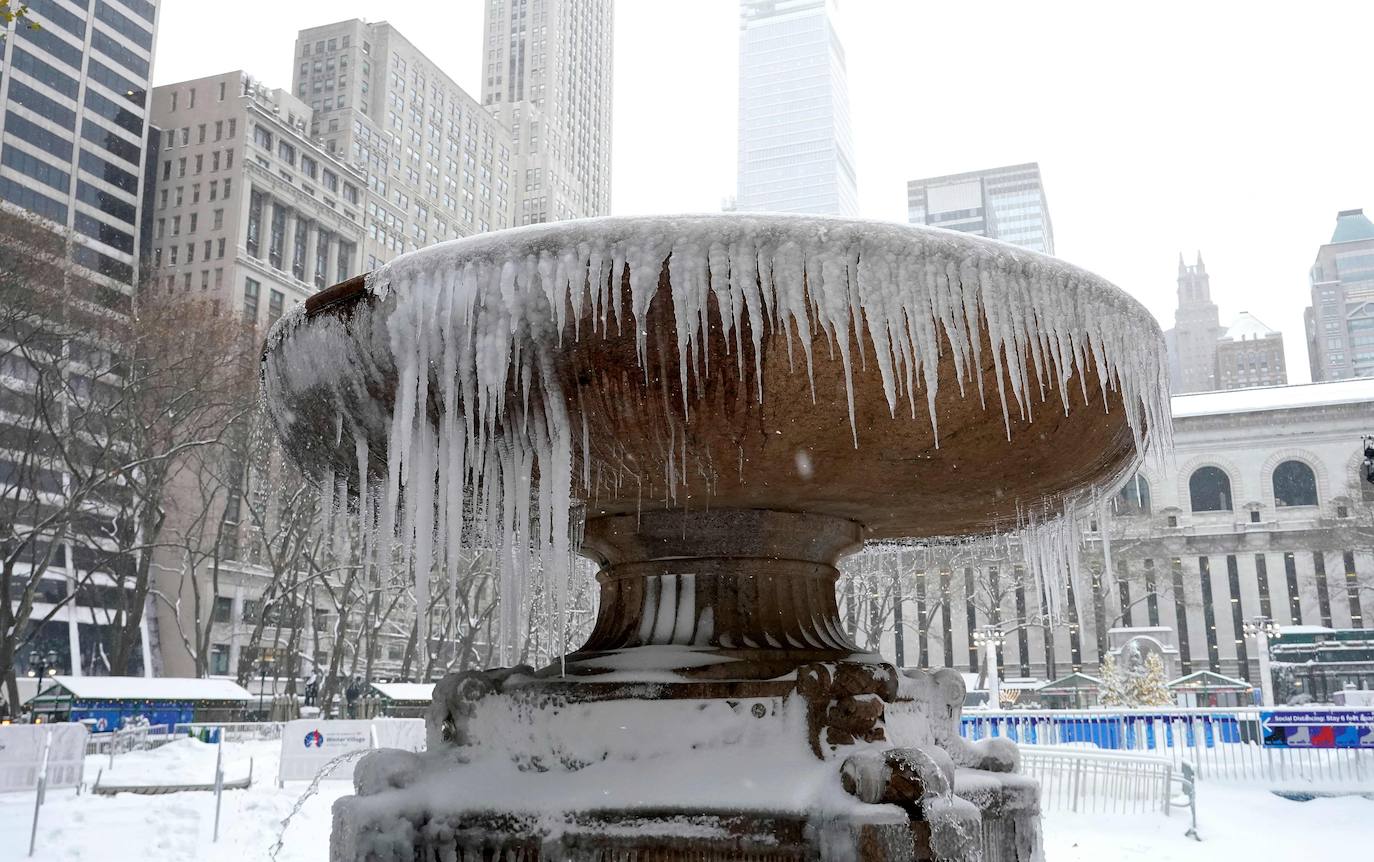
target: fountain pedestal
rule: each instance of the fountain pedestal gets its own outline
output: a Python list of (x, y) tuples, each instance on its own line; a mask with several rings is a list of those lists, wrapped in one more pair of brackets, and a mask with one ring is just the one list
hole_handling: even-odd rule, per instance
[[(981, 755), (957, 738), (963, 687), (958, 675), (938, 694), (934, 676), (915, 670), (907, 676), (848, 640), (836, 603), (837, 558), (859, 546), (861, 527), (843, 518), (781, 511), (724, 509), (706, 512), (661, 512), (593, 518), (586, 525), (583, 553), (600, 561), (601, 613), (586, 645), (555, 667), (458, 673), (439, 683), (427, 721), (430, 749), (423, 759), (394, 752), (373, 754), (358, 767), (357, 796), (337, 802), (332, 858), (338, 862), (402, 859), (626, 859), (896, 860), (965, 857), (978, 850), (988, 858), (1024, 858), (1035, 849), (1038, 800), (1033, 783), (1014, 775), (1015, 755)], [(957, 795), (960, 769), (979, 771), (980, 806)], [(929, 732), (931, 717), (944, 709), (946, 733)]]

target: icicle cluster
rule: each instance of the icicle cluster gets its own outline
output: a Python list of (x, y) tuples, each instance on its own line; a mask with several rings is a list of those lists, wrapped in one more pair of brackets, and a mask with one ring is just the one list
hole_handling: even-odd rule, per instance
[[(1029, 421), (1035, 408), (1069, 410), (1077, 388), (1088, 403), (1087, 370), (1095, 371), (1104, 405), (1110, 390), (1119, 395), (1139, 453), (1167, 448), (1170, 429), (1163, 344), (1157, 326), (1143, 307), (1103, 280), (1049, 257), (965, 235), (893, 224), (784, 216), (703, 216), (672, 218), (611, 218), (536, 226), (463, 239), (402, 256), (369, 276), (366, 287), (375, 300), (355, 306), (350, 316), (305, 316), (301, 309), (280, 321), (269, 338), (264, 377), (275, 421), (290, 441), (312, 436), (320, 451), (295, 452), (306, 463), (334, 465), (323, 479), (331, 507), (353, 492), (372, 554), (397, 535), (416, 574), (416, 603), (427, 606), (431, 566), (449, 565), (445, 549), (477, 541), (499, 553), (504, 632), (518, 630), (521, 586), (531, 578), (531, 558), (553, 561), (546, 571), (563, 573), (572, 552), (570, 510), (605, 465), (593, 464), (580, 392), (564, 391), (557, 372), (564, 341), (593, 339), (634, 326), (642, 373), (649, 375), (646, 316), (666, 264), (678, 344), (677, 373), (685, 399), (693, 376), (699, 388), (713, 376), (759, 370), (764, 339), (783, 332), (812, 376), (814, 344), (825, 342), (843, 365), (854, 445), (863, 444), (854, 418), (854, 366), (876, 367), (890, 411), (917, 414), (921, 400), (935, 433), (939, 362), (953, 363), (961, 387), (974, 380), (979, 400), (994, 395), (1009, 436), (1012, 414)], [(1030, 519), (1020, 531), (1039, 573), (1076, 565), (1059, 554), (1072, 523)], [(717, 305), (735, 362), (706, 355), (705, 325), (709, 302)], [(982, 362), (989, 355), (997, 370), (997, 393), (983, 392)], [(306, 403), (324, 390), (329, 410), (311, 412)], [(555, 573), (559, 608), (565, 605), (565, 577)], [(375, 393), (393, 385), (392, 410)]]

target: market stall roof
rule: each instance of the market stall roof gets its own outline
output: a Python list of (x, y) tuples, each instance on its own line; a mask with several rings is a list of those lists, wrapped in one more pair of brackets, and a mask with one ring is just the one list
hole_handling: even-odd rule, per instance
[[(51, 678), (56, 687), (44, 690), (41, 700), (69, 697), (82, 700), (195, 701), (249, 702), (254, 698), (246, 689), (229, 680), (186, 678), (152, 677), (55, 676)], [(31, 702), (41, 698), (30, 698)]]
[(1097, 678), (1081, 672), (1076, 672), (1046, 683), (1037, 689), (1041, 693), (1071, 692), (1087, 688), (1098, 688), (1101, 684), (1101, 680)]
[(1166, 688), (1173, 689), (1218, 691), (1250, 691), (1254, 688), (1250, 683), (1232, 678), (1207, 670), (1202, 670), (1183, 676), (1168, 683)]
[(372, 683), (371, 687), (381, 696), (391, 701), (424, 702), (430, 702), (433, 698), (434, 683), (415, 683), (399, 682), (397, 683)]

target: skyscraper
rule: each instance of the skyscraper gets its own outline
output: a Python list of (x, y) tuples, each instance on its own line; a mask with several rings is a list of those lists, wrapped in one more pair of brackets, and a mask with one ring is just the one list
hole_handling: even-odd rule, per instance
[(314, 118), (309, 132), (323, 140), (326, 150), (367, 172), (366, 219), (362, 267), (370, 271), (398, 254), (443, 240), (510, 226), (513, 203), (512, 146), (510, 131), (390, 24), (352, 20), (300, 30), (296, 41), (293, 80), (294, 95), (311, 107)]
[(736, 209), (743, 211), (766, 211), (854, 216), (858, 213), (857, 184), (850, 121), (845, 52), (836, 21), (836, 0), (741, 0), (740, 45), (738, 183)]
[(484, 22), (485, 43), (482, 102), (511, 132), (514, 143), (515, 224), (527, 224), (607, 214), (610, 208), (613, 1), (609, 0), (487, 0)]
[(0, 117), (0, 200), (40, 216), (72, 235), (72, 259), (87, 271), (95, 297), (123, 312), (139, 271), (139, 232), (149, 131), (147, 99), (158, 15), (157, 3), (143, 0), (70, 0), (66, 3), (30, 3), (32, 17), (40, 22), (42, 29), (15, 28), (0, 49), (0, 102), (6, 107)]
[(1313, 381), (1332, 380), (1355, 376), (1374, 376), (1374, 225), (1360, 208), (1339, 212), (1330, 241), (1320, 247), (1310, 273), (1311, 305), (1304, 311), (1310, 368)]
[(1217, 390), (1217, 343), (1223, 332), (1220, 326), (1218, 307), (1211, 301), (1209, 277), (1199, 252), (1195, 265), (1186, 265), (1180, 253), (1178, 271), (1178, 303), (1175, 316), (1175, 326), (1165, 332), (1169, 361), (1171, 391), (1175, 394)]
[(908, 222), (972, 233), (1001, 240), (1048, 254), (1054, 254), (1053, 232), (1038, 163), (1031, 163), (908, 181)]

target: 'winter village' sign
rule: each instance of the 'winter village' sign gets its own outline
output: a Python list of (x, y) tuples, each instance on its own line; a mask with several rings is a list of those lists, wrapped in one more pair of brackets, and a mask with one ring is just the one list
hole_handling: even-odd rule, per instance
[(1260, 722), (1264, 746), (1282, 748), (1374, 748), (1374, 710), (1314, 710), (1286, 711), (1260, 711)]

